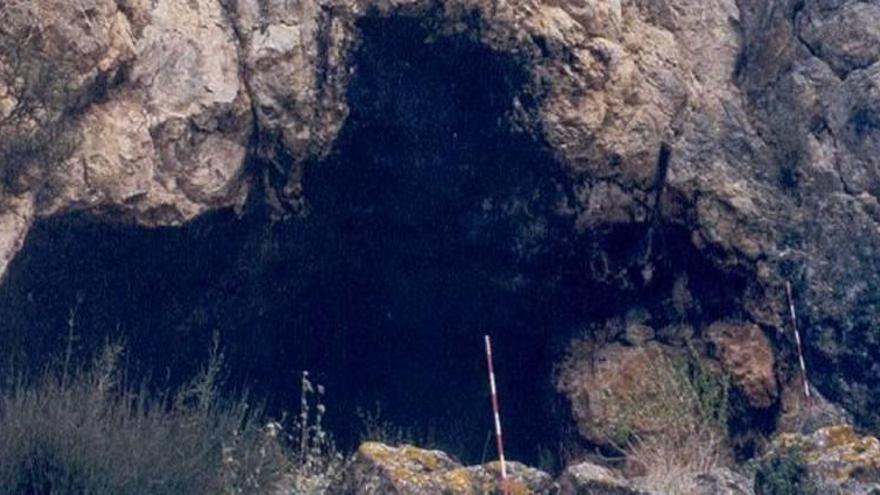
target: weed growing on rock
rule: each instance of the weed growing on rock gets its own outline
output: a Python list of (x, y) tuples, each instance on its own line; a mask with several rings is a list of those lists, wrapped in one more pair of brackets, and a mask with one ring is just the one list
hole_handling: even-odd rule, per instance
[[(287, 493), (309, 495), (326, 493), (330, 486), (342, 473), (343, 457), (337, 450), (329, 434), (324, 430), (323, 419), (326, 410), (323, 399), (325, 392), (324, 386), (312, 384), (308, 372), (303, 371), (301, 381), (300, 412), (288, 439), (297, 441), (298, 447), (285, 477)], [(282, 431), (281, 423), (276, 423), (276, 431)]]
[(711, 370), (700, 357), (698, 351), (688, 342), (688, 360), (677, 365), (683, 369), (685, 378), (693, 389), (697, 400), (698, 416), (709, 426), (723, 432), (728, 430), (730, 411), (729, 405), (731, 384), (730, 377), (724, 373)]
[[(237, 431), (223, 447), (223, 464), (224, 494), (233, 495), (270, 492), (274, 495), (321, 495), (327, 493), (331, 485), (341, 475), (344, 464), (342, 455), (337, 451), (331, 437), (324, 429), (322, 421), (326, 410), (323, 403), (324, 387), (311, 382), (308, 372), (303, 371), (301, 382), (301, 396), (300, 411), (290, 428), (285, 427), (284, 421), (268, 421), (263, 428), (262, 435), (256, 449), (242, 441), (243, 437)], [(263, 481), (266, 474), (272, 476), (273, 482), (269, 487)]]

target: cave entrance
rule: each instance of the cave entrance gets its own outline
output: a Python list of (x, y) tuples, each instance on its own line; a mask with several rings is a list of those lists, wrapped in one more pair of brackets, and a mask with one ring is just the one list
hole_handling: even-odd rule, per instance
[(306, 311), (282, 311), (278, 328), (311, 328), (310, 344), (290, 347), (291, 360), (321, 371), (331, 393), (342, 390), (352, 417), (357, 407), (372, 411), (378, 401), (383, 420), (415, 430), (417, 440), (442, 447), (470, 462), (480, 462), (490, 424), (482, 334), (495, 336), (499, 384), (511, 457), (536, 463), (540, 450), (557, 455), (560, 419), (566, 416), (558, 406), (551, 382), (554, 339), (575, 316), (561, 300), (559, 259), (571, 253), (566, 241), (573, 233), (573, 218), (560, 212), (569, 181), (538, 138), (516, 126), (515, 109), (528, 104), (527, 73), (521, 63), (491, 50), (465, 35), (440, 36), (421, 19), (368, 17), (360, 20), (361, 43), (354, 54), (354, 74), (347, 97), (351, 112), (330, 157), (307, 167), (303, 183), (308, 213), (303, 221), (276, 237), (278, 251), (309, 262), (284, 263), (271, 270), (288, 282), (276, 297), (300, 301)]
[(297, 410), (299, 371), (309, 369), (315, 381), (327, 386), (328, 427), (345, 448), (354, 446), (364, 428), (358, 412), (393, 426), (388, 433), (449, 450), (468, 462), (480, 462), (491, 426), (482, 334), (494, 335), (499, 390), (510, 458), (530, 462), (558, 454), (561, 426), (568, 414), (553, 389), (551, 376), (560, 338), (582, 317), (573, 300), (583, 296), (572, 261), (573, 218), (564, 209), (569, 182), (535, 133), (523, 130), (513, 112), (534, 110), (523, 65), (463, 35), (431, 37), (432, 30), (416, 19), (367, 17), (361, 21), (362, 43), (354, 54), (355, 71), (348, 95), (351, 113), (329, 158), (307, 166), (304, 181), (307, 215), (277, 224), (255, 193), (243, 219), (228, 212), (211, 213), (180, 229), (153, 229), (101, 224), (79, 215), (42, 221), (35, 227), (0, 293), (0, 317), (12, 360), (36, 365), (64, 352), (67, 323), (74, 314), (78, 349), (86, 356), (111, 336), (123, 338), (127, 346), (127, 370), (173, 386), (203, 360), (214, 332), (219, 332), (234, 386), (247, 386), (274, 410)]
[(348, 94), (350, 114), (328, 158), (304, 167), (304, 215), (277, 223), (263, 191), (255, 190), (241, 219), (229, 210), (208, 214), (178, 229), (107, 225), (78, 214), (38, 222), (0, 289), (0, 362), (19, 373), (28, 368), (38, 371), (61, 357), (72, 341), (79, 357), (88, 358), (110, 338), (126, 343), (125, 366), (132, 381), (148, 376), (155, 387), (178, 386), (202, 364), (216, 332), (224, 347), (231, 388), (248, 388), (274, 412), (297, 411), (299, 378), (303, 369), (326, 388), (327, 426), (344, 449), (354, 448), (365, 428), (363, 417), (390, 436), (449, 451), (467, 462), (481, 462), (491, 425), (482, 336), (491, 333), (495, 344), (496, 368), (509, 458), (548, 467), (570, 435), (569, 408), (552, 387), (553, 368), (571, 337), (611, 318), (632, 313), (650, 315), (646, 323), (658, 329), (682, 322), (698, 328), (724, 317), (738, 317), (745, 279), (718, 271), (704, 253), (697, 252), (683, 223), (628, 224), (576, 233), (574, 182), (554, 160), (534, 123), (539, 99), (522, 60), (489, 49), (468, 34), (443, 35), (428, 15), (419, 18), (370, 16), (360, 20), (361, 41), (353, 56), (354, 71)]

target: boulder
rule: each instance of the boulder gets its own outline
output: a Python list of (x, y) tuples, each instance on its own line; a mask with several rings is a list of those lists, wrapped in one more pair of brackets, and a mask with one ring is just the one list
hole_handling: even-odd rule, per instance
[[(396, 447), (374, 442), (363, 443), (351, 460), (340, 482), (330, 489), (331, 493), (341, 495), (424, 495), (435, 494), (460, 495), (478, 495), (500, 493), (501, 481), (500, 466), (496, 463), (477, 466), (464, 467), (441, 451), (421, 449), (407, 445)], [(508, 486), (511, 494), (555, 494), (555, 483), (549, 475), (516, 462), (507, 462)]]
[(754, 495), (754, 492), (752, 480), (728, 468), (720, 467), (712, 470), (706, 473), (698, 475), (695, 479), (696, 490), (693, 495)]
[(750, 406), (760, 409), (768, 408), (776, 402), (779, 394), (774, 368), (775, 364), (773, 350), (769, 341), (762, 330), (755, 324), (731, 321), (722, 321), (711, 324), (707, 331), (708, 338), (713, 344), (722, 367), (730, 376), (734, 385), (741, 390)]
[(717, 467), (705, 473), (697, 474), (686, 472), (678, 473), (679, 477), (676, 483), (679, 489), (670, 492), (668, 487), (653, 486), (650, 478), (623, 479), (609, 469), (589, 462), (583, 462), (568, 467), (558, 479), (560, 495), (754, 495), (751, 480), (740, 474), (724, 467)]
[(590, 462), (581, 462), (565, 469), (558, 481), (560, 495), (652, 495), (648, 492), (635, 488), (608, 469)]
[[(507, 467), (509, 480), (508, 487), (511, 495), (521, 494), (550, 495), (557, 493), (558, 487), (550, 475), (537, 469), (529, 467), (520, 463), (507, 461)], [(466, 467), (465, 471), (474, 479), (474, 485), (478, 487), (475, 491), (468, 493), (498, 493), (498, 485), (501, 474), (499, 462), (493, 462), (482, 465)]]
[(596, 444), (621, 447), (634, 435), (644, 438), (651, 435), (668, 434), (673, 431), (684, 430), (698, 423), (695, 396), (672, 349), (653, 342), (636, 347), (611, 344), (595, 349), (585, 342), (576, 342), (571, 347), (568, 358), (561, 368), (556, 386), (571, 402), (572, 412), (582, 437)]

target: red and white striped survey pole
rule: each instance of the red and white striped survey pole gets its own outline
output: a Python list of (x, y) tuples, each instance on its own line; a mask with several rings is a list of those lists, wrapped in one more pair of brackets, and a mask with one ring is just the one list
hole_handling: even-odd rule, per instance
[(485, 344), (492, 404), (494, 417), (494, 425), (497, 449), (499, 457), (501, 469), (502, 489), (503, 493), (507, 495), (508, 491), (507, 486), (507, 476), (506, 465), (503, 446), (503, 440), (495, 379), (491, 345), (491, 341), (489, 335), (484, 335)]
[(789, 281), (786, 281), (786, 290), (789, 307), (791, 320), (796, 342), (799, 362), (802, 378), (803, 387), (805, 396), (808, 401), (811, 399), (811, 395), (803, 353), (801, 340), (797, 325), (797, 319), (794, 306), (791, 285)]

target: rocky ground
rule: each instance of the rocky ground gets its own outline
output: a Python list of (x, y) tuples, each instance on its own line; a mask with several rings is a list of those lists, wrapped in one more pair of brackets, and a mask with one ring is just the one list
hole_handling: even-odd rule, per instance
[[(754, 473), (736, 471), (720, 466), (701, 473), (679, 472), (674, 486), (657, 487), (655, 478), (638, 478), (626, 479), (616, 472), (588, 461), (572, 464), (557, 478), (515, 462), (508, 463), (508, 494), (606, 495), (696, 494), (713, 495), (745, 495), (769, 493), (880, 494), (880, 442), (874, 437), (857, 436), (849, 426), (833, 426), (823, 428), (809, 435), (785, 434), (776, 439), (767, 455), (767, 459), (797, 449), (803, 453), (812, 488), (787, 486), (787, 493), (781, 485), (768, 489), (768, 485), (754, 482)], [(500, 466), (495, 462), (479, 466), (464, 467), (439, 451), (424, 450), (409, 446), (393, 447), (376, 443), (364, 443), (352, 458), (343, 479), (330, 489), (332, 493), (365, 495), (378, 494), (470, 494), (502, 493)]]
[[(595, 446), (613, 448), (621, 436), (652, 437), (670, 424), (661, 414), (633, 415), (632, 407), (651, 411), (660, 390), (683, 398), (676, 415), (709, 415), (704, 386), (681, 389), (680, 359), (714, 380), (736, 407), (727, 423), (724, 444), (745, 457), (801, 445), (811, 475), (848, 493), (868, 493), (878, 480), (877, 441), (840, 425), (782, 436), (804, 407), (796, 393), (798, 376), (783, 284), (792, 282), (814, 387), (849, 414), (858, 431), (880, 433), (880, 307), (880, 2), (850, 0), (617, 0), (613, 1), (533, 0), (188, 0), (6, 0), (0, 8), (0, 277), (22, 247), (30, 227), (42, 218), (83, 211), (102, 221), (155, 226), (180, 225), (205, 212), (240, 206), (257, 190), (281, 217), (297, 217), (307, 210), (302, 178), (309, 166), (328, 154), (350, 110), (347, 89), (355, 71), (351, 55), (362, 42), (362, 20), (402, 16), (419, 19), (434, 37), (464, 37), (524, 70), (525, 82), (510, 103), (509, 122), (546, 146), (566, 180), (566, 202), (554, 206), (580, 240), (583, 276), (633, 297), (606, 321), (590, 322), (560, 367), (557, 388), (567, 397), (580, 435)], [(351, 472), (360, 493), (476, 493), (494, 474), (494, 467), (464, 468), (439, 453), (364, 445)], [(525, 489), (541, 492), (558, 485), (560, 493), (638, 493), (601, 467), (574, 465), (557, 481), (519, 465), (512, 471)], [(727, 472), (698, 482), (732, 485), (727, 493), (750, 493), (750, 487)], [(615, 241), (621, 232), (635, 232), (628, 242)]]

